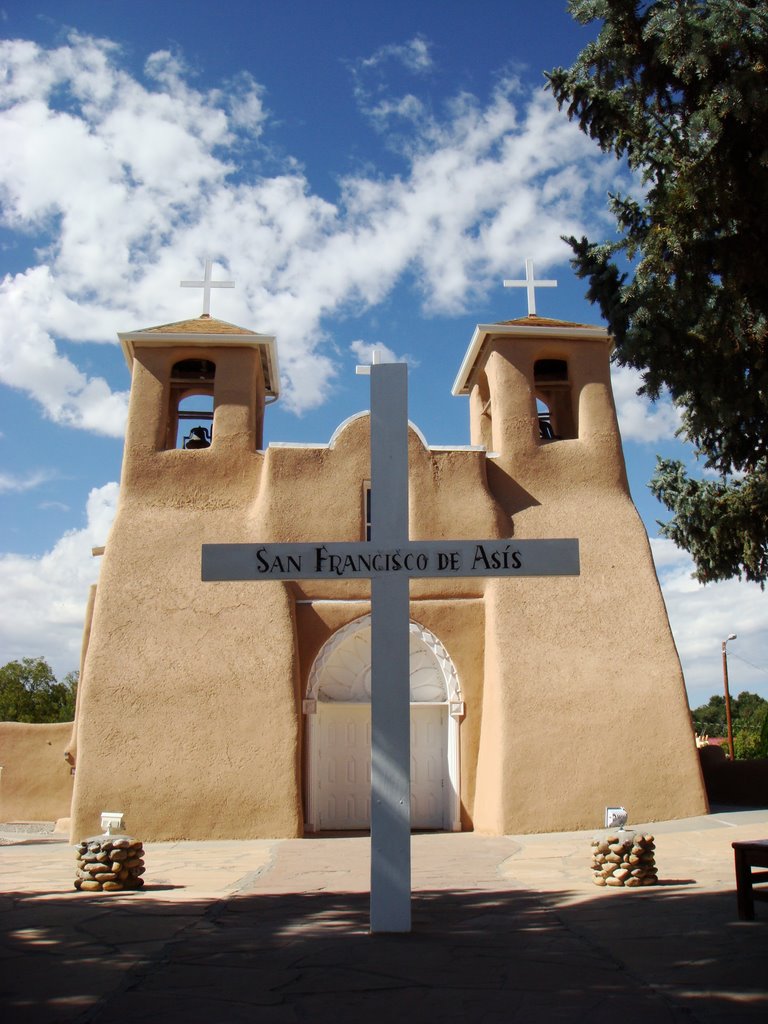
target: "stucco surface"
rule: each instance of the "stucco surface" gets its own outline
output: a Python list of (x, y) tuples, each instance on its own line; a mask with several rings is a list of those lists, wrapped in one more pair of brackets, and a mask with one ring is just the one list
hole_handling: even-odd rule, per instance
[[(562, 340), (550, 341), (543, 337), (511, 344), (491, 339), (481, 365), (486, 375), (498, 453), (488, 474), (499, 498), (514, 517), (516, 538), (577, 536), (580, 543), (581, 573), (578, 578), (487, 581), (485, 688), (474, 827), (492, 833), (521, 833), (588, 828), (601, 824), (604, 806), (626, 805), (634, 818), (653, 820), (705, 813), (706, 799), (694, 743), (682, 673), (642, 522), (631, 502), (610, 384), (607, 343), (588, 341), (570, 349)], [(539, 437), (533, 380), (536, 359), (567, 358), (577, 437), (544, 443)]]
[(72, 729), (72, 723), (36, 724), (0, 722), (0, 821), (22, 821), (55, 820), (69, 816), (73, 782), (69, 763), (65, 759), (65, 752)]
[[(302, 835), (306, 757), (301, 706), (313, 660), (336, 631), (369, 611), (368, 582), (339, 580), (292, 583), (201, 583), (199, 554), (203, 542), (354, 541), (364, 538), (364, 489), (369, 477), (369, 417), (353, 417), (325, 447), (276, 446), (260, 451), (265, 410), (263, 373), (257, 350), (231, 347), (206, 354), (216, 363), (213, 445), (201, 451), (168, 450), (169, 376), (173, 362), (192, 357), (181, 336), (175, 348), (136, 344), (120, 503), (103, 560), (84, 664), (77, 723), (73, 837), (92, 834), (103, 809), (123, 810), (128, 830), (148, 841), (176, 839), (266, 838)], [(634, 821), (695, 815), (707, 809), (680, 667), (641, 521), (630, 500), (609, 378), (609, 339), (548, 337), (546, 325), (523, 338), (488, 337), (478, 352), (470, 395), (470, 438), (490, 451), (430, 451), (416, 430), (409, 431), (410, 531), (412, 539), (578, 537), (582, 575), (572, 578), (418, 580), (411, 583), (411, 618), (439, 637), (457, 671), (466, 708), (460, 730), (461, 825), (497, 834), (599, 827), (605, 805), (627, 805)], [(546, 443), (538, 434), (536, 364), (541, 359), (567, 362), (569, 379), (548, 390), (568, 435)]]
[[(256, 594), (248, 585), (228, 583), (202, 589), (199, 565), (201, 543), (219, 538), (228, 526), (227, 518), (157, 510), (124, 526), (117, 519), (105, 556), (86, 664), (78, 730), (78, 753), (72, 835), (91, 834), (97, 812), (114, 803), (125, 815), (130, 832), (153, 839), (247, 837), (298, 835), (301, 831), (297, 766), (296, 656), (290, 639), (293, 634), (291, 603), (283, 584), (264, 584)], [(112, 774), (104, 767), (127, 758), (128, 770)]]

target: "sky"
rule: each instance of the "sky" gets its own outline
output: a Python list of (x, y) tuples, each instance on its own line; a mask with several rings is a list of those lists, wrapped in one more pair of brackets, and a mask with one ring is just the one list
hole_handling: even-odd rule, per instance
[[(116, 333), (184, 319), (202, 313), (200, 291), (179, 288), (180, 280), (201, 278), (206, 257), (214, 260), (214, 278), (234, 280), (237, 287), (211, 293), (213, 316), (278, 338), (282, 395), (266, 416), (266, 441), (327, 442), (340, 422), (368, 406), (367, 378), (354, 375), (375, 346), (409, 364), (409, 416), (433, 445), (469, 444), (467, 399), (451, 396), (451, 387), (476, 325), (526, 315), (525, 290), (503, 288), (504, 279), (523, 277), (525, 258), (534, 258), (537, 277), (555, 278), (559, 287), (537, 292), (539, 314), (591, 324), (602, 322), (570, 267), (564, 235), (610, 237), (606, 192), (639, 190), (623, 166), (579, 132), (546, 92), (544, 71), (570, 64), (597, 29), (574, 23), (561, 0), (422, 0), (344, 3), (333, 0), (161, 0), (0, 0), (0, 581), (6, 597), (0, 623), (0, 661), (43, 655), (60, 675), (78, 666), (85, 601), (100, 568), (90, 549), (105, 542), (118, 497), (129, 378)], [(693, 707), (722, 691), (721, 640), (736, 632), (728, 647), (731, 691), (768, 694), (768, 595), (736, 579), (703, 588), (692, 579), (690, 557), (657, 535), (665, 511), (646, 489), (659, 453), (695, 465), (694, 453), (677, 439), (678, 413), (667, 400), (652, 405), (637, 396), (638, 374), (614, 367), (613, 383), (633, 497), (647, 529)]]

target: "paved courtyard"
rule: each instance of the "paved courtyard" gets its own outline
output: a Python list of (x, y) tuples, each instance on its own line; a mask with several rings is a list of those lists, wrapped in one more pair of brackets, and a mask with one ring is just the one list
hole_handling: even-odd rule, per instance
[(413, 836), (413, 932), (401, 936), (368, 935), (368, 838), (360, 835), (277, 841), (147, 843), (145, 890), (118, 894), (77, 893), (73, 888), (74, 852), (66, 839), (42, 825), (0, 825), (2, 1010), (9, 1023), (56, 1022), (207, 1024), (323, 1022), (370, 1024), (414, 1019), (501, 1024), (550, 1022), (732, 1022), (768, 1020), (768, 904), (758, 904), (755, 922), (737, 920), (731, 842), (768, 837), (768, 811), (720, 810), (706, 817), (636, 827), (656, 834), (660, 886), (641, 889), (598, 889), (591, 881), (589, 861), (592, 832), (500, 837), (465, 834), (422, 834)]

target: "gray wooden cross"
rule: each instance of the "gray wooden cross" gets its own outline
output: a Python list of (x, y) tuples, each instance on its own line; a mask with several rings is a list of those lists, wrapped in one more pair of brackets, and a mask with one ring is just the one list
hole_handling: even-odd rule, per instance
[(527, 291), (528, 307), (528, 315), (536, 315), (535, 287), (557, 287), (557, 281), (553, 280), (535, 280), (535, 278), (532, 258), (526, 258), (525, 263), (526, 276), (524, 281), (504, 280), (503, 283), (504, 287), (525, 287)]
[(235, 288), (235, 281), (216, 281), (212, 280), (212, 261), (208, 257), (205, 261), (204, 277), (202, 281), (180, 281), (180, 287), (194, 287), (203, 289), (203, 316), (210, 316), (210, 292), (212, 288)]
[(372, 768), (371, 789), (371, 871), (370, 926), (372, 932), (407, 932), (411, 930), (410, 811), (410, 744), (409, 579), (415, 577), (579, 575), (578, 541), (574, 539), (453, 541), (410, 541), (408, 533), (408, 457), (407, 366), (401, 363), (374, 363), (370, 368), (371, 408), (371, 489), (372, 507), (371, 540), (351, 543), (237, 544), (207, 544), (202, 547), (202, 581), (371, 578), (371, 665)]

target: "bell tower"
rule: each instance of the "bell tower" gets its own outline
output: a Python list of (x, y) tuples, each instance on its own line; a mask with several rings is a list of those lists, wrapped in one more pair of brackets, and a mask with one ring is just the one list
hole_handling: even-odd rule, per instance
[(213, 280), (211, 259), (206, 259), (203, 280), (181, 282), (181, 286), (203, 289), (203, 312), (199, 318), (118, 334), (132, 378), (131, 395), (124, 464), (123, 484), (131, 480), (132, 456), (181, 450), (187, 452), (213, 449), (212, 457), (228, 452), (253, 452), (262, 448), (265, 405), (280, 395), (275, 339), (210, 317), (211, 288), (234, 288), (234, 281)]
[(516, 514), (525, 507), (523, 493), (534, 491), (546, 495), (562, 489), (566, 482), (579, 489), (587, 478), (592, 486), (601, 480), (629, 496), (620, 435), (610, 382), (610, 354), (613, 341), (605, 328), (529, 315), (520, 319), (477, 326), (453, 387), (453, 394), (469, 396), (471, 442), (485, 447), (493, 464), (488, 468), (507, 501), (509, 514)]
[(126, 450), (136, 446), (154, 451), (237, 448), (253, 451), (262, 448), (265, 405), (276, 400), (279, 394), (279, 378), (274, 337), (258, 334), (204, 314), (199, 318), (118, 334), (132, 378)]
[[(473, 444), (481, 444), (501, 456), (538, 449), (552, 441), (584, 439), (597, 433), (616, 433), (618, 429), (610, 388), (610, 355), (613, 341), (605, 328), (530, 315), (525, 317), (496, 324), (478, 325), (453, 387), (453, 395), (467, 395), (470, 399), (470, 431)], [(601, 393), (602, 401), (595, 406), (596, 391)]]
[[(205, 588), (200, 579), (201, 544), (224, 539), (243, 543), (259, 532), (257, 509), (266, 478), (263, 445), (265, 408), (280, 395), (275, 338), (211, 317), (206, 294), (203, 316), (118, 334), (132, 378), (118, 506), (104, 552), (83, 664), (76, 729), (72, 835), (93, 835), (101, 811), (114, 805), (124, 813), (129, 829), (145, 837), (297, 836), (302, 828), (298, 773), (300, 734), (295, 698), (297, 663), (293, 643), (292, 598), (283, 584), (272, 587), (257, 606), (235, 587)], [(117, 749), (132, 763), (129, 777), (104, 771)]]
[[(610, 379), (611, 338), (606, 329), (528, 314), (525, 318), (477, 326), (452, 391), (470, 398), (471, 443), (485, 446), (488, 487), (514, 523), (514, 538), (576, 537), (580, 545), (580, 576), (560, 581), (489, 580), (485, 592), (484, 682), (474, 816), (476, 830), (511, 833), (585, 828), (617, 800), (639, 821), (703, 814), (707, 806), (690, 724), (684, 680), (657, 579), (645, 528), (631, 500)], [(637, 772), (596, 773), (589, 753), (620, 737), (631, 737), (632, 750), (653, 751)]]

